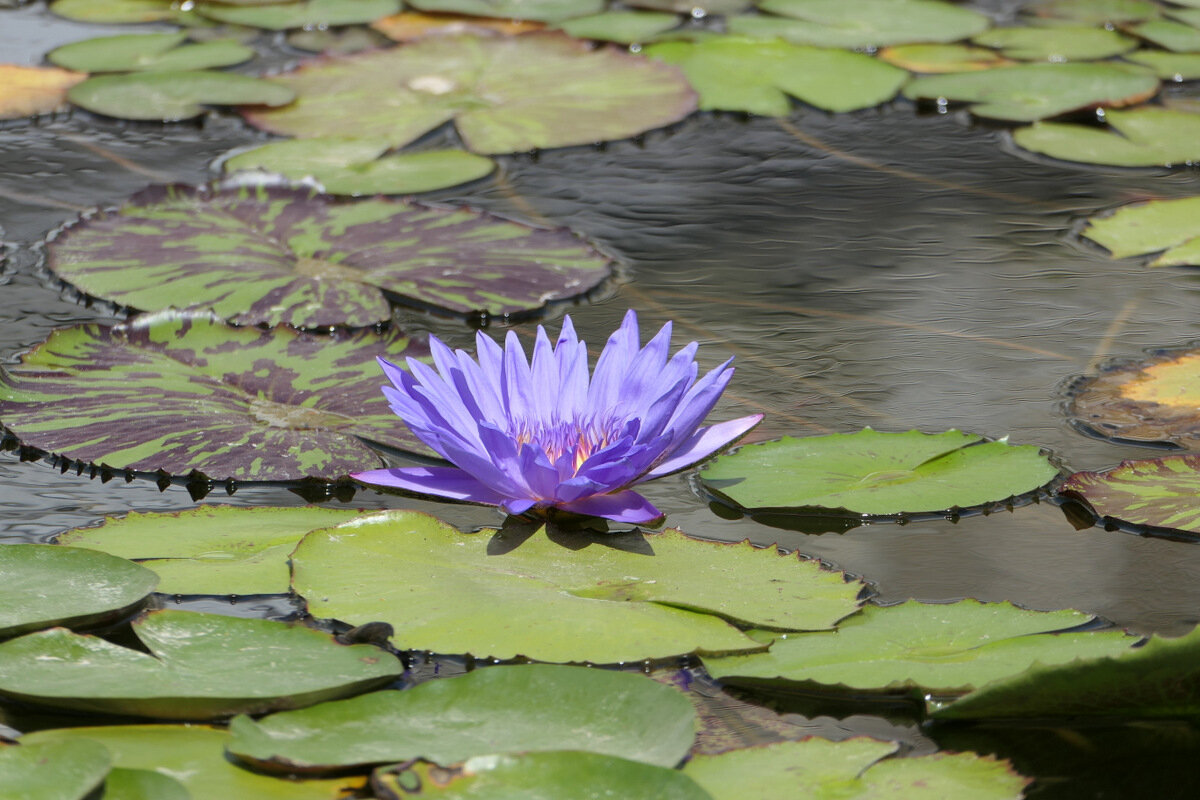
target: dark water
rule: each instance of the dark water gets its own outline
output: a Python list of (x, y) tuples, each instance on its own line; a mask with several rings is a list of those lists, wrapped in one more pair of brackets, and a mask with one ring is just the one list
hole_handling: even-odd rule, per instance
[[(703, 114), (641, 140), (502, 159), (500, 178), (434, 196), (530, 220), (569, 226), (596, 239), (626, 262), (628, 281), (591, 304), (570, 310), (584, 338), (599, 345), (629, 307), (638, 309), (644, 330), (674, 319), (679, 344), (697, 338), (704, 366), (735, 354), (739, 371), (717, 412), (720, 419), (762, 410), (758, 439), (860, 429), (939, 431), (956, 428), (1048, 448), (1069, 469), (1100, 469), (1155, 452), (1086, 438), (1070, 427), (1060, 408), (1062, 383), (1105, 360), (1199, 339), (1200, 272), (1176, 268), (1147, 270), (1134, 260), (1115, 261), (1075, 236), (1084, 216), (1135, 199), (1200, 193), (1196, 171), (1102, 169), (1046, 161), (1015, 150), (1004, 128), (975, 124), (964, 113), (926, 114), (901, 100), (879, 109), (835, 116), (800, 107), (786, 120)], [(1200, 546), (1092, 528), (1077, 531), (1058, 506), (1047, 501), (980, 516), (855, 528), (843, 534), (814, 535), (716, 515), (681, 475), (656, 482), (646, 492), (675, 525), (694, 535), (793, 548), (870, 580), (883, 600), (1008, 600), (1036, 609), (1078, 608), (1139, 632), (1181, 633), (1200, 621)], [(211, 180), (213, 160), (230, 148), (262, 139), (229, 115), (211, 115), (198, 124), (130, 125), (78, 113), (0, 124), (0, 227), (13, 252), (0, 278), (0, 357), (7, 362), (60, 325), (108, 317), (108, 309), (82, 307), (40, 275), (37, 241), (89, 206), (111, 204), (153, 182)], [(1185, 757), (1200, 745), (1196, 729), (1188, 724), (1078, 728), (918, 728), (914, 719), (824, 710), (796, 700), (786, 721), (828, 735), (858, 731), (904, 739), (918, 752), (940, 747), (1003, 753), (1040, 780), (1033, 797), (1193, 797), (1198, 786)], [(161, 492), (149, 481), (103, 483), (4, 454), (0, 456), (0, 540), (36, 541), (115, 512), (179, 510), (195, 503), (181, 486)], [(0, 12), (0, 61), (33, 62), (58, 43), (112, 31), (53, 20), (37, 5)], [(245, 487), (231, 498), (217, 491), (206, 502), (293, 505), (304, 501), (286, 489)], [(489, 510), (413, 503), (465, 527), (497, 522)], [(465, 326), (402, 313), (401, 321), (467, 344)], [(756, 706), (744, 706), (713, 688), (714, 704), (748, 716), (743, 735), (754, 738)], [(228, 606), (235, 613), (276, 615), (280, 604)], [(369, 493), (354, 497), (355, 506), (384, 507), (395, 501)], [(1002, 17), (1016, 4), (992, 3), (989, 9)], [(273, 64), (297, 56), (276, 49)]]

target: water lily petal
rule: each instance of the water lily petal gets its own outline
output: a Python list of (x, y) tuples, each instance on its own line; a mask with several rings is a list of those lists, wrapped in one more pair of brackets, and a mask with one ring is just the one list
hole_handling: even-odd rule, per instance
[(454, 467), (423, 467), (412, 467), (381, 469), (352, 473), (350, 477), (367, 484), (397, 488), (417, 493), (434, 495), (462, 501), (492, 505), (499, 505), (506, 500), (505, 496), (485, 486), (465, 471)]
[(563, 510), (577, 514), (607, 518), (619, 522), (645, 524), (661, 520), (665, 515), (638, 493), (627, 490), (610, 494), (594, 495), (575, 502), (563, 504), (559, 506)]
[(620, 399), (619, 392), (624, 371), (638, 351), (638, 325), (636, 313), (631, 309), (626, 315), (619, 329), (611, 335), (597, 361), (589, 389), (588, 406), (601, 415), (616, 406)]
[(532, 356), (531, 375), (532, 390), (530, 399), (533, 409), (534, 418), (548, 424), (556, 423), (560, 417), (558, 401), (559, 389), (559, 365), (554, 353), (553, 347), (543, 327), (539, 324)]
[(506, 336), (500, 386), (504, 403), (509, 419), (518, 424), (529, 421), (535, 407), (532, 398), (532, 380), (530, 368), (523, 349), (515, 332), (510, 329)]
[(646, 479), (657, 478), (686, 468), (708, 457), (746, 433), (761, 421), (763, 414), (755, 414), (703, 428), (685, 440), (666, 461), (661, 463), (645, 475)]

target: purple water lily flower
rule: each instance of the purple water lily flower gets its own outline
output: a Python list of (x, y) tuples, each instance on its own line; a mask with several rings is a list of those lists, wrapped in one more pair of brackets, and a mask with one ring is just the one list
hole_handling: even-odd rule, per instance
[(410, 358), (407, 371), (380, 358), (384, 372), (393, 385), (382, 388), (392, 408), (420, 440), (456, 466), (379, 469), (353, 474), (361, 482), (463, 501), (495, 505), (514, 515), (551, 508), (628, 523), (659, 521), (664, 515), (630, 486), (692, 466), (744, 434), (762, 419), (760, 414), (699, 428), (732, 376), (731, 359), (697, 380), (696, 341), (668, 357), (671, 329), (669, 321), (645, 347), (640, 349), (637, 316), (631, 309), (600, 355), (593, 374), (589, 376), (586, 344), (577, 338), (570, 318), (566, 316), (556, 345), (539, 325), (531, 364), (514, 332), (509, 331), (503, 348), (481, 333), (477, 335), (478, 362), (462, 350), (453, 351), (435, 337), (429, 338), (436, 369)]

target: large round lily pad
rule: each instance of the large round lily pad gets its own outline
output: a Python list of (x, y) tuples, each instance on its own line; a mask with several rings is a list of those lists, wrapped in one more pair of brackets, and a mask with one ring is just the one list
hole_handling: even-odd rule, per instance
[(1115, 259), (1163, 251), (1149, 266), (1200, 265), (1200, 196), (1180, 199), (1154, 201), (1126, 206), (1109, 215), (1090, 218), (1083, 235), (1108, 249)]
[(412, 194), (455, 186), (487, 176), (495, 170), (496, 164), (491, 159), (460, 150), (440, 150), (383, 155), (389, 148), (372, 142), (349, 139), (307, 139), (273, 142), (236, 155), (222, 163), (226, 172), (256, 170), (298, 181), (308, 179), (315, 181), (329, 194), (347, 195)]
[(257, 713), (286, 708), (296, 708), (354, 694), (392, 681), (404, 671), (400, 660), (372, 645), (342, 645), (321, 631), (280, 622), (174, 610), (153, 611), (132, 623), (133, 630), (149, 654), (60, 628), (29, 634), (0, 644), (0, 695), (40, 704), (87, 711), (186, 720), (214, 719), (238, 713)]
[(1100, 472), (1081, 472), (1073, 474), (1060, 488), (1060, 494), (1086, 502), (1099, 516), (1126, 524), (1200, 534), (1200, 455), (1176, 455), (1157, 459), (1123, 461), (1117, 468)]
[(206, 308), (238, 325), (285, 323), (297, 327), (366, 326), (390, 319), (389, 295), (409, 300), (411, 304), (465, 314), (482, 309), (495, 316), (536, 309), (548, 301), (579, 296), (611, 276), (611, 261), (567, 229), (537, 229), (466, 208), (450, 209), (382, 199), (345, 202), (304, 189), (258, 186), (217, 189), (170, 186), (149, 188), (118, 209), (88, 217), (59, 233), (46, 245), (49, 270), (88, 294), (139, 309)]
[(23, 737), (21, 746), (48, 743), (88, 741), (100, 743), (111, 753), (114, 765), (119, 768), (152, 771), (175, 778), (185, 786), (194, 800), (345, 800), (349, 791), (361, 787), (362, 778), (302, 780), (271, 777), (238, 767), (227, 757), (224, 749), (229, 737), (225, 731), (197, 725), (117, 725), (113, 726), (48, 729), (30, 733)]
[(74, 85), (86, 79), (87, 74), (58, 68), (28, 66), (12, 64), (0, 64), (0, 120), (20, 118), (55, 112), (66, 107), (66, 93)]
[(266, 4), (233, 4), (225, 0), (201, 0), (194, 5), (195, 12), (205, 17), (222, 22), (274, 30), (297, 28), (321, 28), (370, 22), (397, 12), (401, 7), (401, 0), (296, 0)]
[(49, 52), (46, 58), (61, 67), (90, 73), (168, 70), (191, 70), (228, 66), (244, 62), (254, 57), (256, 51), (231, 39), (220, 39), (187, 45), (187, 33), (158, 33), (121, 35), (96, 38), (64, 45)]
[(1025, 671), (1035, 664), (1065, 663), (1083, 657), (1107, 656), (1126, 651), (1137, 639), (1119, 630), (1053, 633), (1089, 622), (1092, 617), (1077, 611), (1036, 612), (1003, 603), (983, 603), (967, 600), (951, 604), (925, 604), (912, 601), (891, 607), (866, 606), (861, 613), (840, 623), (836, 631), (788, 635), (776, 637), (767, 653), (704, 658), (705, 666), (713, 676), (729, 683), (774, 686), (801, 683), (807, 690), (851, 693), (874, 692), (922, 697), (928, 693), (947, 695), (964, 693), (991, 681)]
[(611, 755), (673, 768), (686, 756), (695, 736), (695, 713), (690, 702), (679, 691), (637, 674), (549, 665), (529, 665), (483, 668), (459, 677), (429, 681), (404, 691), (386, 691), (272, 715), (256, 722), (245, 715), (232, 720), (229, 752), (260, 767), (290, 771), (330, 770), (420, 758), (447, 766), (471, 757), (497, 753), (567, 749)]
[(977, 34), (989, 26), (990, 20), (982, 13), (937, 0), (856, 0), (852, 4), (840, 0), (764, 0), (757, 5), (760, 9), (783, 17), (759, 15), (730, 17), (729, 32), (764, 38), (778, 37), (800, 44), (831, 47), (862, 48), (898, 44), (951, 42)]
[(914, 99), (943, 99), (972, 103), (969, 111), (979, 116), (1006, 120), (1027, 121), (1042, 119), (1094, 106), (1118, 107), (1142, 101), (1158, 92), (1159, 80), (1153, 73), (1138, 66), (1109, 63), (1018, 64), (981, 71), (919, 77), (904, 87), (904, 96)]
[(875, 432), (869, 428), (856, 433), (781, 440), (743, 447), (734, 454), (719, 457), (699, 472), (705, 487), (728, 498), (741, 507), (753, 509), (820, 508), (875, 515), (929, 512), (977, 506), (1033, 491), (1053, 479), (1059, 472), (1034, 445), (1013, 446), (1001, 441), (985, 442), (982, 437), (953, 430), (939, 434)]
[(678, 121), (696, 109), (696, 96), (677, 68), (608, 48), (591, 49), (588, 44), (557, 33), (534, 33), (512, 37), (434, 36), (392, 49), (308, 62), (295, 72), (272, 79), (297, 93), (296, 103), (279, 110), (247, 110), (244, 115), (253, 125), (276, 133), (307, 138), (345, 135), (345, 120), (353, 117), (355, 136), (399, 148), (452, 119), (468, 149), (478, 153), (500, 154), (621, 139)]
[(1041, 122), (1014, 132), (1013, 141), (1022, 148), (1063, 160), (1133, 167), (1161, 165), (1170, 166), (1200, 162), (1200, 114), (1161, 108), (1139, 108), (1126, 111), (1108, 111), (1105, 118), (1112, 131), (1086, 125)]
[(842, 112), (873, 106), (892, 98), (908, 77), (906, 72), (862, 54), (797, 45), (778, 40), (761, 40), (738, 37), (717, 37), (695, 42), (678, 41), (655, 44), (644, 49), (645, 55), (679, 66), (700, 94), (700, 109), (705, 110), (730, 110), (784, 117), (792, 111), (788, 95), (828, 111)]
[(232, 73), (201, 70), (163, 70), (146, 72), (92, 77), (72, 87), (66, 94), (71, 103), (94, 112), (122, 119), (159, 121), (178, 121), (198, 116), (206, 111), (206, 105), (247, 105), (280, 106), (292, 101), (294, 93), (286, 87), (254, 77)]
[(811, 562), (748, 545), (696, 541), (673, 529), (657, 535), (546, 534), (544, 529), (516, 541), (488, 533), (464, 534), (426, 515), (395, 511), (306, 535), (293, 555), (293, 588), (306, 599), (311, 614), (355, 624), (378, 620), (393, 624), (398, 648), (508, 658), (520, 655), (540, 661), (608, 663), (695, 653), (762, 649), (725, 620), (789, 630), (828, 628), (856, 609), (860, 586)]
[(88, 549), (40, 544), (0, 544), (0, 638), (54, 626), (85, 626), (115, 620), (133, 611), (156, 587), (158, 579), (154, 573), (125, 559)]
[(1161, 352), (1139, 362), (1122, 362), (1108, 366), (1097, 375), (1073, 386), (1068, 412), (1076, 425), (1096, 435), (1125, 442), (1174, 446), (1194, 450), (1200, 449), (1200, 350), (1189, 349)]
[(0, 375), (0, 422), (29, 446), (70, 459), (126, 470), (186, 475), (196, 471), (213, 480), (297, 480), (309, 477), (333, 479), (385, 463), (363, 440), (425, 453), (424, 447), (396, 420), (379, 388), (377, 356), (399, 363), (429, 351), (394, 330), (382, 336), (367, 332), (334, 338), (305, 335), (289, 329), (233, 328), (209, 317), (164, 312), (115, 326), (88, 324), (60, 330)]
[(103, 552), (137, 561), (160, 577), (159, 591), (168, 594), (216, 594), (249, 595), (288, 592), (290, 581), (288, 557), (301, 537), (309, 531), (346, 522), (358, 516), (361, 511), (317, 507), (289, 508), (240, 507), (207, 505), (174, 513), (130, 513), (123, 517), (105, 519), (100, 526), (73, 529), (57, 536), (56, 542)]
[(52, 0), (49, 10), (56, 15), (66, 18), (85, 22), (111, 24), (151, 22), (172, 22), (184, 25), (207, 23), (194, 12), (192, 4), (179, 3), (174, 0)]
[(1104, 59), (1132, 50), (1137, 46), (1137, 40), (1114, 31), (1102, 28), (1065, 26), (1043, 28), (1023, 26), (992, 29), (972, 37), (974, 43), (1000, 50), (1008, 58), (1029, 61), (1051, 61), (1055, 62)]
[(110, 770), (111, 756), (102, 744), (84, 740), (0, 746), (0, 796), (17, 800), (86, 800), (104, 781)]

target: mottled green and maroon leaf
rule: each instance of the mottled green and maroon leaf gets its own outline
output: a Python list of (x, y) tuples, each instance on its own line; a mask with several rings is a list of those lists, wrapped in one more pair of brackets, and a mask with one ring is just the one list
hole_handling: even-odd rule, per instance
[(481, 154), (499, 154), (623, 139), (679, 121), (696, 109), (696, 96), (681, 73), (674, 67), (609, 48), (597, 48), (559, 33), (538, 32), (512, 37), (440, 36), (423, 39), (400, 47), (337, 58), (317, 59), (272, 80), (295, 91), (298, 99), (286, 108), (244, 110), (248, 122), (267, 131), (304, 138), (345, 135), (346, 119), (353, 119), (355, 135), (397, 148), (452, 120), (468, 149)]
[(1134, 525), (1173, 529), (1200, 535), (1200, 455), (1174, 455), (1162, 458), (1124, 461), (1114, 469), (1098, 472), (1080, 472), (1073, 475), (1060, 487), (1060, 494), (1087, 502), (1099, 516)]
[(383, 466), (383, 460), (363, 439), (394, 448), (427, 452), (387, 407), (376, 355), (402, 364), (405, 357), (427, 355), (428, 349), (393, 330), (382, 336), (367, 332), (337, 337), (311, 336), (288, 329), (232, 328), (211, 317), (165, 312), (115, 326), (89, 324), (58, 330), (0, 377), (0, 422), (26, 445), (78, 461), (140, 472), (162, 471), (180, 476), (197, 471), (214, 480), (295, 480), (310, 477), (334, 479), (359, 470)]
[(138, 309), (186, 308), (212, 311), (235, 324), (287, 324), (298, 327), (367, 326), (391, 318), (387, 292), (417, 305), (461, 313), (483, 309), (494, 315), (530, 311), (549, 301), (576, 296), (594, 288), (611, 275), (610, 260), (567, 230), (540, 230), (465, 208), (447, 209), (382, 199), (345, 202), (303, 189), (257, 186), (218, 189), (171, 186), (149, 188), (117, 210), (86, 217), (54, 238), (47, 246), (48, 269), (88, 294)]

